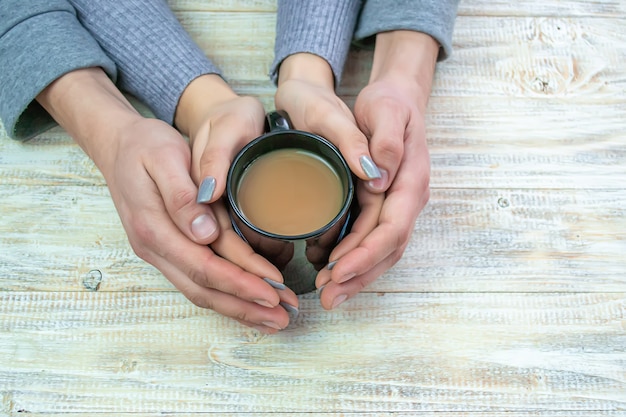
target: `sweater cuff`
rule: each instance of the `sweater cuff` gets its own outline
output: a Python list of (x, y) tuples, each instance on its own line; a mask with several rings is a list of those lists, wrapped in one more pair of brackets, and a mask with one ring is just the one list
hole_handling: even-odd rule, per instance
[(119, 74), (118, 85), (120, 89), (136, 97), (150, 108), (156, 117), (168, 123), (173, 124), (176, 109), (181, 96), (187, 86), (196, 78), (202, 75), (214, 73), (221, 76), (220, 70), (213, 64), (180, 24), (165, 1), (144, 0), (136, 1), (112, 1), (70, 0), (78, 12), (80, 21), (117, 65)]
[(277, 84), (280, 65), (288, 56), (301, 52), (317, 55), (326, 60), (332, 68), (336, 87), (340, 84), (343, 69), (350, 46), (361, 2), (356, 0), (344, 0), (332, 2), (311, 0), (307, 1), (279, 0), (277, 16), (275, 55), (269, 74), (272, 81)]
[(359, 44), (364, 45), (371, 41), (370, 37), (378, 33), (396, 30), (410, 30), (424, 33), (429, 35), (437, 41), (441, 46), (438, 60), (445, 60), (452, 52), (452, 36), (459, 0), (396, 0), (392, 8), (387, 0), (370, 0), (365, 3), (361, 13), (355, 34), (355, 38)]
[(72, 8), (49, 10), (36, 10), (38, 7), (31, 7), (28, 13), (15, 14), (21, 18), (11, 20), (12, 26), (6, 27), (0, 39), (0, 56), (4, 56), (0, 63), (0, 115), (8, 135), (16, 139), (26, 140), (48, 129), (56, 124), (52, 118), (35, 100), (38, 94), (55, 80), (67, 73), (81, 68), (102, 67), (109, 77), (115, 81), (116, 75), (116, 67), (84, 28), (79, 23)]

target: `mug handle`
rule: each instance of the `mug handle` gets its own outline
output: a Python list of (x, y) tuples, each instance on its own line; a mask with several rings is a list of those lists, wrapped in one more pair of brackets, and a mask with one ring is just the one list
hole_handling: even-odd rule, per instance
[(265, 132), (267, 133), (275, 131), (288, 130), (292, 130), (292, 125), (290, 119), (286, 111), (280, 110), (275, 110), (266, 114), (265, 123)]

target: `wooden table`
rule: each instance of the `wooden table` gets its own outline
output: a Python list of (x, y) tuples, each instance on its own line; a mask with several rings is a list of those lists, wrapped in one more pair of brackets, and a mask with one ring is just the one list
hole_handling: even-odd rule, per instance
[[(221, 415), (301, 416), (315, 415), (471, 417), (518, 416), (626, 416), (626, 1), (474, 1), (461, 3), (454, 36), (454, 56), (439, 65), (426, 123), (432, 160), (431, 200), (416, 223), (412, 239), (401, 261), (365, 291), (330, 313), (322, 309), (315, 294), (301, 296), (301, 315), (288, 329), (267, 337), (216, 314), (193, 306), (155, 269), (137, 258), (130, 248), (102, 178), (92, 163), (61, 129), (56, 128), (25, 144), (2, 137), (0, 146), (0, 415), (144, 416)], [(238, 91), (259, 97), (271, 110), (273, 88), (266, 76), (272, 56), (276, 1), (226, 1), (175, 0), (170, 2), (184, 26), (226, 73)], [(349, 103), (367, 78), (371, 52), (352, 52), (341, 92)]]

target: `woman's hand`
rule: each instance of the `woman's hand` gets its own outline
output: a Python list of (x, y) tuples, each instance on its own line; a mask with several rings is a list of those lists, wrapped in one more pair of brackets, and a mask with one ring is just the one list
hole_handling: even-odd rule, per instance
[[(279, 287), (283, 277), (271, 264), (251, 251), (245, 243), (231, 228), (221, 200), (209, 206), (196, 203), (197, 189), (189, 174), (191, 155), (188, 145), (179, 133), (163, 122), (143, 118), (125, 129), (113, 167), (103, 171), (133, 248), (140, 257), (156, 267), (194, 304), (217, 311), (242, 323), (269, 332), (286, 327), (290, 317), (278, 303), (285, 303), (295, 307), (298, 303), (297, 297), (288, 289), (277, 291), (262, 278), (269, 278)], [(193, 210), (211, 218), (214, 227), (209, 239), (190, 239), (180, 226)]]
[(400, 158), (399, 168), (389, 176), (394, 179), (385, 194), (376, 193), (359, 183), (357, 198), (361, 206), (361, 211), (350, 233), (331, 254), (330, 260), (336, 262), (331, 270), (323, 270), (318, 274), (316, 285), (324, 288), (320, 296), (321, 302), (325, 308), (330, 309), (356, 294), (386, 271), (400, 259), (410, 239), (416, 218), (428, 201), (429, 195), (430, 161), (425, 137), (424, 116), (414, 101), (415, 93), (409, 86), (408, 81), (396, 78), (389, 80), (379, 80), (367, 86), (358, 97), (355, 106), (356, 117), (365, 134), (370, 138), (370, 147), (375, 159), (380, 153)]
[[(357, 174), (363, 181), (356, 188), (361, 211), (350, 233), (331, 254), (329, 267), (319, 272), (316, 282), (317, 288), (323, 288), (320, 297), (322, 305), (328, 309), (334, 308), (372, 282), (400, 259), (408, 243), (417, 217), (429, 199), (430, 163), (425, 134), (424, 117), (439, 47), (431, 37), (417, 32), (397, 31), (378, 34), (370, 81), (357, 97), (353, 117), (348, 116), (332, 90), (329, 66), (306, 64), (300, 62), (306, 54), (298, 54), (288, 58), (281, 66), (278, 91), (276, 97), (277, 108), (286, 109), (297, 127), (322, 135), (339, 145), (354, 172), (358, 155), (370, 156), (381, 176), (375, 178)], [(296, 88), (295, 81), (302, 83), (302, 79), (309, 82), (316, 82), (322, 89)], [(320, 79), (314, 77), (316, 73), (326, 75)], [(281, 89), (293, 83), (294, 87)]]
[(175, 123), (181, 132), (189, 137), (192, 153), (191, 175), (200, 188), (197, 202), (209, 204), (217, 201), (224, 193), (228, 171), (235, 154), (249, 142), (263, 133), (265, 114), (262, 104), (255, 98), (237, 95), (222, 78), (214, 74), (208, 74), (197, 78), (190, 83), (182, 95), (176, 112)]
[(306, 53), (300, 53), (290, 56), (281, 64), (277, 91), (275, 97), (276, 108), (287, 112), (295, 128), (315, 133), (333, 142), (340, 150), (353, 173), (378, 192), (383, 191), (387, 181), (386, 172), (374, 164), (368, 145), (368, 140), (358, 127), (355, 118), (346, 104), (334, 92), (334, 78), (329, 64), (320, 57)]

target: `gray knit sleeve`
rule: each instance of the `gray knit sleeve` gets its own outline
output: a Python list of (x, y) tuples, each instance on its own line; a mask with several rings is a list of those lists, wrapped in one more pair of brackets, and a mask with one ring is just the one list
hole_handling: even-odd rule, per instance
[(270, 72), (271, 79), (276, 83), (278, 78), (279, 67), (283, 60), (290, 55), (301, 52), (311, 53), (320, 56), (328, 61), (334, 73), (335, 85), (339, 85), (344, 65), (349, 49), (361, 4), (361, 0), (278, 0), (278, 6), (276, 32), (275, 55)]
[(118, 87), (136, 97), (149, 107), (158, 118), (172, 124), (179, 99), (187, 85), (194, 79), (201, 75), (211, 73), (221, 74), (219, 70), (205, 55), (180, 24), (171, 10), (165, 0), (129, 0), (119, 1), (69, 0), (77, 10), (79, 19), (84, 26), (100, 44), (105, 52), (111, 57), (118, 67)]
[(452, 50), (452, 36), (459, 0), (367, 0), (362, 9), (355, 34), (356, 41), (363, 41), (380, 32), (395, 30), (411, 30), (425, 33), (433, 37), (441, 46), (439, 57), (440, 61), (449, 56)]
[(32, 1), (16, 0), (3, 0), (0, 4), (0, 117), (8, 136), (22, 140), (27, 139), (55, 125), (54, 121), (49, 115), (35, 100), (36, 96), (56, 79), (67, 73), (80, 68), (101, 66), (114, 81), (116, 77), (116, 67), (88, 32), (82, 27), (77, 19), (74, 8), (65, 0)]

